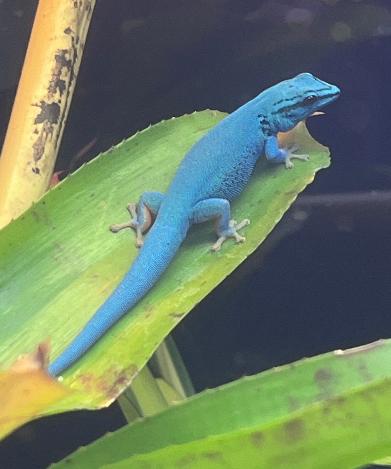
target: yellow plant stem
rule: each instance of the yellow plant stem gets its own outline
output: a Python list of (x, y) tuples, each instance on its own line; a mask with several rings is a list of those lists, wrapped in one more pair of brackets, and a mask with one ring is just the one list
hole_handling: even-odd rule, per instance
[(38, 6), (15, 100), (0, 159), (0, 228), (24, 211), (47, 190), (54, 166), (72, 96), (95, 0), (40, 0)]

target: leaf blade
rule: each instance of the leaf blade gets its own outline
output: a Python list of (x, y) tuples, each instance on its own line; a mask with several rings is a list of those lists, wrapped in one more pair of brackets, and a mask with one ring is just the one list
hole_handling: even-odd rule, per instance
[(97, 460), (101, 466), (138, 468), (148, 464), (157, 469), (175, 467), (186, 460), (189, 468), (198, 468), (207, 462), (206, 455), (215, 454), (214, 462), (226, 467), (290, 467), (288, 462), (292, 461), (292, 467), (308, 468), (341, 468), (354, 467), (387, 454), (391, 440), (391, 409), (389, 405), (391, 393), (391, 339), (360, 348), (329, 353), (280, 367), (203, 392), (150, 418), (120, 429), (79, 450), (54, 467), (81, 468), (93, 466)]
[[(128, 268), (137, 251), (130, 233), (111, 235), (107, 226), (124, 218), (126, 202), (137, 199), (142, 190), (165, 190), (179, 162), (189, 147), (225, 115), (210, 110), (159, 123), (139, 133), (99, 157), (52, 190), (25, 214), (3, 230), (0, 236), (0, 254), (4, 267), (0, 273), (0, 303), (2, 307), (0, 318), (0, 357), (4, 365), (42, 340), (51, 336), (55, 355), (64, 348), (117, 284)], [(208, 248), (215, 238), (210, 226), (195, 227), (161, 280), (140, 303), (105, 335), (76, 365), (64, 374), (64, 382), (77, 392), (72, 399), (57, 406), (62, 410), (78, 407), (94, 408), (111, 403), (136, 375), (160, 343), (188, 311), (218, 284), (260, 244), (300, 192), (314, 177), (316, 171), (329, 165), (328, 150), (313, 141), (302, 125), (292, 137), (313, 156), (309, 163), (298, 162), (293, 170), (287, 171), (281, 166), (272, 166), (262, 161), (247, 189), (233, 207), (234, 217), (253, 217), (253, 222), (246, 230), (247, 242), (239, 246), (227, 243), (222, 252), (212, 255)], [(57, 410), (55, 405), (48, 412)]]

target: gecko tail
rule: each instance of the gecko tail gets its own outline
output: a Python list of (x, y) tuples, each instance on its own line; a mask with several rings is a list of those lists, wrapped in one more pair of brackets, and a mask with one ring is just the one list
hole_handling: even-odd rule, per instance
[(113, 325), (126, 313), (141, 300), (157, 281), (168, 266), (186, 236), (187, 226), (162, 226), (155, 222), (147, 237), (143, 246), (131, 267), (115, 290), (99, 308), (77, 336), (55, 360), (48, 366), (48, 372), (53, 376), (57, 376), (74, 363)]

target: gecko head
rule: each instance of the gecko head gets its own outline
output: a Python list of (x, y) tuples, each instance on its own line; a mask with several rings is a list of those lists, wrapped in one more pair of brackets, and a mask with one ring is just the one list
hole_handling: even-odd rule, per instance
[(291, 129), (300, 122), (330, 103), (337, 99), (340, 93), (340, 89), (336, 86), (321, 80), (309, 73), (302, 73), (291, 79), (286, 80), (278, 84), (271, 88), (274, 92), (269, 95), (271, 103), (271, 126), (274, 131), (286, 131)]

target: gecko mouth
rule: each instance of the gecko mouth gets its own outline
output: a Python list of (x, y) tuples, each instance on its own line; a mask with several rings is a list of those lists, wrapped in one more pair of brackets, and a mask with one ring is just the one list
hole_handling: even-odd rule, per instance
[[(334, 87), (338, 90), (333, 93), (331, 93), (320, 98), (318, 102), (318, 108), (322, 108), (331, 103), (335, 101), (340, 95), (340, 90), (336, 87)], [(324, 112), (320, 111), (316, 111), (310, 115), (310, 117), (315, 116), (326, 114)]]
[(335, 101), (340, 95), (340, 91), (336, 86), (336, 91), (320, 98), (320, 103), (319, 101), (320, 106), (318, 107), (323, 107)]

